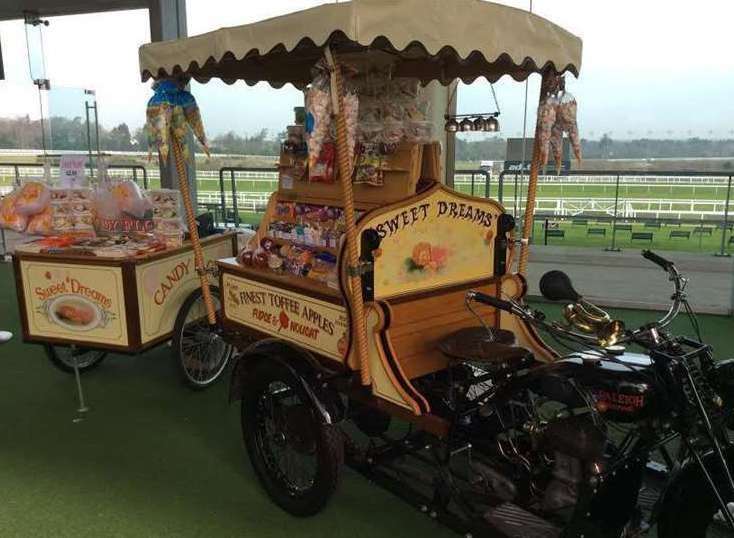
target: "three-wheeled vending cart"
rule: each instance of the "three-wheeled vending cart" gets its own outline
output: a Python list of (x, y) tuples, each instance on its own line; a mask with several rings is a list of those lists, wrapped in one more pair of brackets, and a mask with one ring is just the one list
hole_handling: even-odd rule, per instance
[[(24, 341), (43, 344), (47, 355), (54, 365), (67, 372), (73, 372), (75, 367), (81, 372), (97, 367), (109, 351), (120, 354), (136, 354), (170, 340), (174, 357), (180, 366), (184, 381), (193, 388), (203, 388), (214, 382), (225, 368), (233, 351), (232, 347), (219, 340), (211, 340), (208, 325), (198, 323), (203, 307), (191, 241), (186, 241), (182, 247), (128, 256), (102, 256), (77, 248), (66, 249), (40, 248), (35, 244), (19, 245), (13, 256), (18, 301)], [(201, 239), (204, 260), (213, 270), (217, 259), (232, 255), (237, 249), (236, 233), (226, 232)]]
[[(557, 91), (562, 74), (579, 72), (582, 41), (549, 21), (520, 10), (476, 0), (353, 0), (176, 41), (148, 44), (139, 49), (142, 79), (210, 80), (268, 82), (276, 88), (288, 83), (305, 90), (305, 113), (290, 127), (280, 155), (278, 191), (273, 193), (255, 238), (240, 256), (218, 260), (222, 306), (220, 331), (241, 350), (231, 381), (231, 398), (242, 400), (242, 427), (246, 446), (258, 477), (273, 500), (291, 514), (308, 515), (320, 510), (335, 488), (344, 455), (377, 478), (377, 458), (355, 449), (360, 435), (383, 442), (384, 454), (400, 455), (420, 444), (428, 450), (439, 445), (462, 452), (455, 436), (468, 417), (453, 415), (443, 387), (459, 382), (457, 364), (467, 358), (460, 346), (480, 346), (474, 362), (501, 375), (527, 365), (528, 354), (543, 362), (557, 357), (528, 324), (493, 307), (468, 304), (467, 294), (475, 289), (491, 297), (522, 300), (537, 179), (542, 162), (543, 125), (539, 120), (521, 240), (514, 239), (515, 221), (496, 200), (470, 197), (446, 187), (440, 163), (441, 145), (421, 114), (420, 93), (428, 82), (472, 81), (481, 76), (493, 83), (506, 74), (521, 82), (534, 73), (543, 75), (542, 96)], [(449, 518), (452, 489), (404, 496)], [(407, 421), (422, 436), (387, 442), (392, 417)], [(479, 375), (477, 368), (462, 365), (461, 375)], [(361, 434), (352, 435), (343, 424), (356, 424)], [(447, 130), (456, 130), (456, 118), (448, 116)], [(485, 116), (473, 125), (487, 125)]]

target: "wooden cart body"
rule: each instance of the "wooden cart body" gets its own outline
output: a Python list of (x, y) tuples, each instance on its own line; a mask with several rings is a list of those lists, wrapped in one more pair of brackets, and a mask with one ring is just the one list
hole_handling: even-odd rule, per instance
[[(365, 196), (356, 195), (357, 207), (368, 208), (358, 222), (358, 237), (363, 238), (370, 232), (380, 238), (378, 248), (362, 247), (361, 258), (373, 264), (362, 277), (367, 299), (368, 358), (372, 380), (370, 390), (373, 396), (414, 415), (430, 414), (429, 402), (411, 385), (410, 380), (446, 368), (447, 360), (437, 347), (440, 339), (459, 329), (481, 323), (465, 304), (466, 293), (474, 288), (496, 296), (522, 297), (526, 291), (523, 278), (506, 272), (512, 247), (508, 232), (499, 225), (505, 210), (497, 201), (467, 196), (435, 182), (424, 191), (384, 204), (372, 202), (369, 190)], [(304, 349), (325, 362), (355, 371), (360, 369), (351, 331), (346, 257), (343, 245), (339, 252), (340, 281), (338, 290), (300, 276), (274, 273), (268, 269), (242, 266), (233, 258), (219, 261), (224, 322), (231, 331), (248, 333), (254, 339), (277, 338)], [(411, 157), (418, 165), (395, 168), (390, 179), (393, 200), (402, 196), (398, 186), (415, 190), (419, 178), (429, 180), (436, 170), (437, 146), (427, 146)], [(499, 314), (494, 308), (476, 306), (476, 310), (487, 325), (513, 330), (521, 344), (534, 351), (538, 357), (550, 359), (553, 355), (531, 328)], [(320, 185), (320, 199), (307, 191), (300, 194), (281, 189), (273, 195), (255, 240), (267, 238), (274, 205), (279, 201), (297, 200), (339, 206), (337, 196), (331, 197), (327, 185)], [(272, 238), (276, 242), (289, 242)]]
[[(187, 242), (180, 248), (131, 258), (117, 259), (88, 256), (17, 252), (13, 258), (23, 337), (26, 342), (66, 345), (72, 344), (85, 347), (111, 350), (123, 353), (137, 353), (150, 348), (170, 338), (178, 311), (189, 294), (199, 286), (198, 276), (194, 268), (192, 245)], [(214, 267), (215, 260), (232, 255), (237, 249), (236, 234), (229, 232), (201, 240), (208, 266)], [(58, 313), (64, 307), (77, 307), (85, 309), (88, 317), (80, 321), (70, 321)]]

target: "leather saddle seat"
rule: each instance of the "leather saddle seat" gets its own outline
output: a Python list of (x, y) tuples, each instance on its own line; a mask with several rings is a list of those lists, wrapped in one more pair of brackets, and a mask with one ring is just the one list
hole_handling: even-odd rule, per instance
[(440, 350), (453, 361), (475, 364), (480, 367), (495, 370), (515, 370), (523, 367), (528, 363), (532, 362), (532, 354), (526, 349), (517, 345), (515, 335), (510, 331), (493, 328), (488, 329), (484, 327), (470, 327), (460, 329), (444, 337), (438, 344)]

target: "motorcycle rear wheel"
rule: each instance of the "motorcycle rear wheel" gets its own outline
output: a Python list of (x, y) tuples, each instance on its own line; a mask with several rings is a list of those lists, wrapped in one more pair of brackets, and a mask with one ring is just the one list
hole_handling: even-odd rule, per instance
[(322, 510), (335, 491), (340, 480), (341, 469), (344, 459), (343, 439), (340, 430), (334, 425), (322, 423), (317, 417), (317, 413), (300, 379), (291, 371), (274, 360), (263, 359), (255, 368), (242, 399), (241, 418), (243, 437), (255, 472), (264, 488), (272, 500), (285, 511), (295, 516), (304, 517), (314, 515)]

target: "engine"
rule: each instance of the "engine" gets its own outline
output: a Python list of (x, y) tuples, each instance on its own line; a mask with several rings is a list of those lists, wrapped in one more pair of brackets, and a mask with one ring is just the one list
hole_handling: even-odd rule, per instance
[[(512, 502), (533, 508), (537, 511), (562, 517), (570, 516), (579, 496), (581, 484), (588, 481), (591, 475), (601, 470), (605, 444), (605, 433), (586, 415), (570, 415), (543, 422), (533, 419), (520, 423), (509, 424), (505, 417), (499, 420), (506, 427), (501, 431), (495, 430), (490, 437), (485, 435), (478, 451), (482, 455), (472, 465), (474, 476), (473, 485), (476, 491), (485, 493), (491, 501)], [(484, 421), (487, 426), (494, 421), (488, 416)], [(505, 409), (505, 415), (513, 415)]]
[(576, 415), (551, 422), (543, 433), (541, 448), (552, 453), (553, 465), (551, 473), (552, 477), (545, 489), (541, 508), (546, 512), (553, 512), (575, 505), (579, 491), (579, 484), (588, 477), (588, 473), (600, 470), (599, 462), (603, 458), (605, 435), (587, 416)]
[[(504, 383), (483, 377), (481, 373), (468, 369), (452, 371), (452, 375), (433, 376), (418, 388), (429, 397), (432, 409), (450, 418), (459, 417), (459, 426), (473, 447), (467, 468), (460, 470), (465, 474), (474, 493), (483, 496), (488, 506), (512, 503), (531, 508), (535, 511), (563, 518), (570, 515), (577, 501), (581, 484), (602, 468), (606, 436), (602, 426), (595, 425), (593, 413), (583, 405), (591, 399), (591, 394), (579, 395), (576, 387), (566, 386), (569, 393), (560, 403), (556, 393), (544, 395), (544, 383), (516, 387), (499, 395)], [(555, 383), (556, 392), (562, 383)]]

